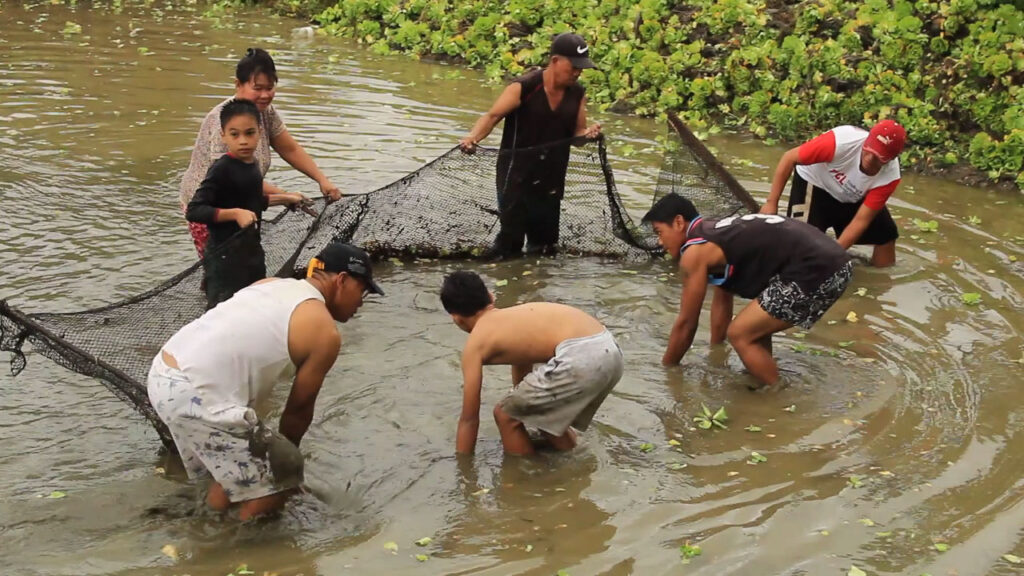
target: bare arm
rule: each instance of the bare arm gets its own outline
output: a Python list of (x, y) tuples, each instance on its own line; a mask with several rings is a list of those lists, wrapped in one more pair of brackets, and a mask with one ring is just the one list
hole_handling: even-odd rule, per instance
[(799, 147), (791, 149), (784, 153), (777, 166), (771, 185), (769, 196), (764, 205), (760, 208), (760, 213), (765, 214), (778, 214), (778, 204), (783, 190), (788, 180), (799, 160)]
[(478, 347), (470, 341), (462, 354), (463, 386), (463, 402), (457, 429), (456, 442), (456, 452), (462, 454), (470, 454), (474, 452), (478, 434), (483, 371), (482, 367), (483, 361)]
[(292, 166), (318, 183), (322, 193), (333, 200), (339, 199), (341, 195), (339, 190), (323, 173), (312, 158), (296, 140), (290, 134), (287, 128), (270, 140), (270, 144), (279, 155)]
[(858, 210), (852, 221), (846, 227), (838, 239), (839, 244), (845, 249), (849, 249), (860, 237), (880, 210), (873, 209), (863, 204)]
[(718, 287), (715, 287), (711, 307), (711, 344), (713, 345), (721, 343), (725, 341), (728, 328), (732, 318), (733, 312), (733, 305), (734, 299), (732, 294)]
[(299, 332), (295, 337), (294, 346), (290, 335), (289, 351), (299, 355), (304, 355), (297, 364), (297, 373), (280, 421), (279, 431), (297, 446), (306, 432), (312, 420), (315, 402), (326, 375), (333, 366), (340, 350), (341, 338), (331, 319), (324, 317), (326, 310), (316, 310), (314, 304), (300, 311), (303, 303), (293, 315), (289, 331), (298, 328)]
[(668, 345), (661, 364), (668, 366), (678, 364), (691, 346), (698, 326), (700, 313), (708, 286), (707, 265), (703, 258), (699, 255), (703, 246), (695, 246), (684, 252), (680, 265), (682, 271), (684, 286), (681, 297), (680, 311), (672, 327)]
[(522, 85), (516, 81), (507, 86), (488, 112), (482, 115), (477, 121), (467, 136), (460, 140), (460, 148), (465, 152), (473, 152), (477, 144), (489, 135), (497, 123), (519, 106), (522, 93)]
[(579, 108), (574, 136), (578, 137), (582, 136), (588, 138), (595, 138), (600, 134), (601, 126), (598, 122), (588, 127), (587, 125), (586, 108), (587, 99), (584, 97), (581, 102)]

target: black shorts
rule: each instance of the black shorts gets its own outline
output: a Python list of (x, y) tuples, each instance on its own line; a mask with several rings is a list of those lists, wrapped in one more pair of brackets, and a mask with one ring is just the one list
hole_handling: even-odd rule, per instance
[(559, 239), (560, 213), (561, 194), (549, 193), (526, 193), (515, 196), (510, 202), (501, 202), (499, 219), (500, 229), (495, 242), (495, 249), (501, 255), (513, 255), (522, 253), (525, 238), (528, 252), (554, 253)]
[(769, 315), (782, 321), (808, 329), (833, 305), (844, 292), (852, 277), (852, 262), (847, 261), (835, 272), (823, 281), (815, 290), (807, 293), (795, 282), (782, 280), (778, 274), (772, 277), (768, 285), (757, 298), (760, 305)]
[[(811, 205), (807, 218), (808, 223), (825, 233), (830, 228), (834, 229), (836, 237), (840, 237), (845, 229), (854, 218), (864, 201), (854, 203), (844, 203), (835, 199), (826, 191), (811, 185), (812, 193)], [(862, 234), (854, 243), (860, 245), (882, 245), (896, 240), (899, 236), (898, 229), (887, 207), (883, 207), (877, 214)], [(803, 203), (806, 198), (808, 183), (794, 170), (789, 202), (790, 206)]]

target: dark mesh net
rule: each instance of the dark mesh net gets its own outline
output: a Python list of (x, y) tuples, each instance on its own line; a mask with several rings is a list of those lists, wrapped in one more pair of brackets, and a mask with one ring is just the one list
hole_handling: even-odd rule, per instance
[[(376, 257), (487, 258), (499, 229), (495, 177), (499, 151), (481, 148), (471, 155), (453, 149), (410, 175), (368, 194), (348, 196), (327, 206), (322, 200), (315, 204), (318, 217), (288, 210), (263, 223), (261, 231), (268, 270), (278, 276), (291, 276), (329, 242), (337, 240), (359, 245)], [(145, 383), (151, 360), (176, 330), (204, 313), (206, 301), (199, 288), (203, 263), (198, 263), (146, 293), (109, 306), (80, 312), (23, 314), (0, 301), (0, 349), (13, 352), (12, 373), (17, 374), (26, 364), (21, 348), (27, 339), (37, 351), (68, 369), (97, 378), (146, 417), (169, 449), (175, 449), (170, 434), (149, 403)], [(560, 220), (558, 253), (637, 260), (659, 252), (652, 234), (634, 223), (622, 206), (606, 156), (603, 142), (565, 142), (550, 147), (571, 147)], [(658, 195), (674, 191), (688, 196), (706, 217), (721, 217), (757, 207), (751, 198), (674, 116), (669, 122), (680, 139), (668, 154), (658, 184)], [(242, 231), (235, 239), (207, 255), (208, 259), (231, 249), (248, 231)], [(534, 158), (545, 153), (544, 149), (514, 151)]]

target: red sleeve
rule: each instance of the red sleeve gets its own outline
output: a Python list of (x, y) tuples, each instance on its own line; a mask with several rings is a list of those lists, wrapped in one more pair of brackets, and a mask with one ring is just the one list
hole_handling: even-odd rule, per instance
[(815, 164), (832, 161), (834, 157), (836, 148), (836, 143), (835, 134), (830, 130), (813, 139), (802, 144), (798, 149), (798, 164), (805, 165)]
[(890, 196), (894, 193), (896, 188), (900, 182), (899, 178), (887, 184), (870, 190), (866, 194), (863, 204), (868, 207), (874, 210), (881, 210), (885, 205)]

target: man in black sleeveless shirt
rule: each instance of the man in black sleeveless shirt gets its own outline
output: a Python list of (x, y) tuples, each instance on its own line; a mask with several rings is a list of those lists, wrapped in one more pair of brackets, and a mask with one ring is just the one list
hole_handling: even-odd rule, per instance
[(476, 145), (492, 131), (499, 121), (505, 120), (496, 173), (496, 185), (501, 227), (495, 245), (496, 255), (507, 256), (521, 253), (525, 236), (528, 252), (553, 253), (558, 241), (561, 199), (563, 195), (570, 150), (570, 139), (577, 137), (596, 138), (600, 133), (600, 124), (587, 126), (584, 89), (577, 81), (583, 69), (595, 67), (588, 55), (589, 49), (583, 38), (576, 34), (562, 33), (552, 42), (548, 67), (521, 76), (508, 85), (488, 112), (477, 121), (468, 135), (460, 141), (460, 148), (467, 153), (475, 151)]
[[(711, 344), (717, 344), (728, 338), (749, 372), (763, 385), (776, 384), (780, 376), (771, 349), (771, 335), (797, 325), (809, 329), (841, 295), (851, 279), (852, 264), (843, 247), (805, 222), (773, 215), (752, 214), (705, 221), (689, 200), (673, 192), (658, 200), (641, 221), (651, 223), (661, 245), (678, 261), (684, 285), (679, 313), (672, 327), (668, 346), (662, 361), (664, 365), (677, 365), (692, 344), (708, 285), (716, 286), (711, 308)], [(732, 315), (734, 294), (752, 300), (733, 320)]]

